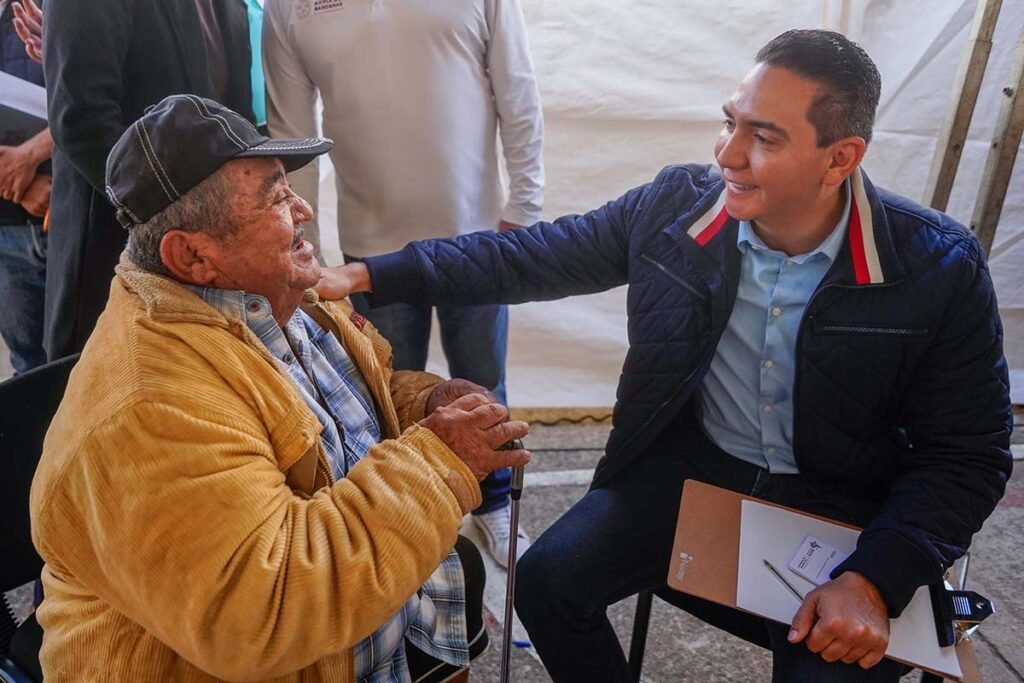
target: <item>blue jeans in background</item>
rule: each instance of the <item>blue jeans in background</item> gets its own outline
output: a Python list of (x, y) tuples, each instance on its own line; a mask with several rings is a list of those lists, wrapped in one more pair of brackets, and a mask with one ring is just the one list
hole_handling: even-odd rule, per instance
[[(506, 404), (505, 375), (508, 329), (508, 310), (506, 306), (487, 305), (483, 306), (436, 306), (442, 345), (451, 377), (467, 379), (491, 390), (502, 402)], [(371, 309), (363, 295), (354, 293), (350, 298), (356, 310), (370, 321), (391, 344), (393, 351), (393, 366), (395, 370), (424, 370), (427, 362), (433, 307), (398, 303)], [(481, 482), (482, 505), (473, 512), (479, 514), (499, 509), (509, 504), (511, 470), (507, 468), (494, 472)]]
[(11, 361), (16, 374), (25, 372), (45, 362), (46, 356), (42, 346), (46, 253), (47, 236), (40, 223), (23, 223), (11, 225), (0, 223), (0, 301), (4, 302), (0, 314), (0, 335), (10, 351)]

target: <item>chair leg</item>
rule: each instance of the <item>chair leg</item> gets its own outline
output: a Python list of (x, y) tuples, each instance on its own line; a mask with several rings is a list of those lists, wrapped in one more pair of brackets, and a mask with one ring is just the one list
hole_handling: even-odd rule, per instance
[(637, 597), (637, 604), (634, 621), (628, 662), (633, 681), (639, 683), (643, 660), (653, 599), (653, 591), (641, 591)]

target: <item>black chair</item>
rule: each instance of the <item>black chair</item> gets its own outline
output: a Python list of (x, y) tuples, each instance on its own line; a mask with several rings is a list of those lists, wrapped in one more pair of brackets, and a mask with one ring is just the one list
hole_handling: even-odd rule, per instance
[[(0, 383), (0, 464), (3, 474), (0, 478), (0, 501), (4, 532), (0, 540), (0, 592), (8, 591), (38, 579), (43, 563), (32, 545), (29, 510), (29, 495), (32, 479), (40, 457), (45, 433), (63, 397), (70, 372), (80, 356), (74, 355), (48, 364)], [(33, 615), (14, 632), (5, 651), (0, 652), (0, 681), (18, 683), (39, 683), (42, 679), (38, 656), (43, 634)]]

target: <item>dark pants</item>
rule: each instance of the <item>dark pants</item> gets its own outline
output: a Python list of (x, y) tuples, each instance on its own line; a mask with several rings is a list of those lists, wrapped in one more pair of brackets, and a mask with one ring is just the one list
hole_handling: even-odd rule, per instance
[[(644, 589), (665, 589), (683, 481), (693, 479), (854, 524), (863, 524), (874, 514), (878, 504), (809, 483), (804, 476), (775, 475), (723, 453), (704, 436), (691, 417), (661, 435), (652, 446), (606, 485), (591, 490), (538, 539), (518, 564), (517, 611), (552, 679), (558, 683), (573, 681), (632, 682), (625, 657), (606, 614), (606, 607)], [(887, 659), (869, 671), (841, 663), (829, 664), (801, 644), (791, 645), (786, 639), (789, 627), (670, 591), (676, 597), (672, 602), (710, 623), (774, 651), (773, 681), (846, 683), (897, 681), (904, 667)]]
[[(483, 595), (486, 578), (486, 572), (479, 551), (473, 543), (463, 536), (459, 536), (456, 545), (465, 580), (466, 594), (466, 622), (470, 659), (474, 659), (485, 651), (489, 642), (483, 619)], [(447, 679), (460, 670), (456, 667), (433, 658), (406, 642), (406, 654), (412, 683), (438, 683)]]

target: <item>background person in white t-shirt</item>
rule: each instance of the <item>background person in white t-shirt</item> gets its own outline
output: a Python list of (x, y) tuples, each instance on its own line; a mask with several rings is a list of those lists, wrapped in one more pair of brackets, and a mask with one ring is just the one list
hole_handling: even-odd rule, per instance
[[(535, 223), (540, 217), (544, 180), (542, 161), (542, 112), (527, 43), (524, 18), (518, 0), (266, 0), (264, 24), (264, 57), (268, 97), (268, 123), (272, 137), (313, 137), (317, 129), (316, 94), (323, 99), (322, 133), (336, 141), (330, 157), (337, 174), (339, 238), (346, 261), (393, 251), (414, 240), (486, 230), (506, 230)], [(442, 343), (451, 373), (490, 388), (504, 403), (508, 314), (505, 306), (436, 307)], [(427, 359), (432, 307), (396, 304), (371, 310), (359, 295), (351, 297), (357, 309), (374, 323), (394, 347), (394, 368), (424, 370)], [(489, 541), (489, 551), (502, 566), (507, 562), (509, 523), (509, 471), (490, 476), (482, 485), (484, 501), (473, 517)], [(318, 170), (312, 165), (290, 177), (294, 189), (317, 207)], [(508, 198), (500, 180), (497, 145), (499, 133), (509, 179)], [(521, 535), (518, 552), (524, 552), (529, 542)]]

